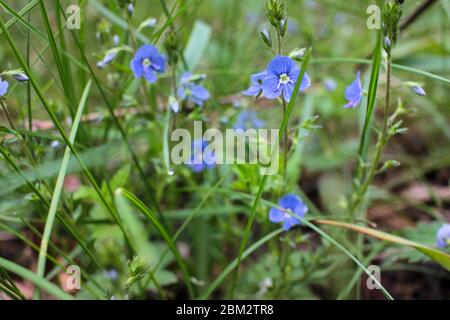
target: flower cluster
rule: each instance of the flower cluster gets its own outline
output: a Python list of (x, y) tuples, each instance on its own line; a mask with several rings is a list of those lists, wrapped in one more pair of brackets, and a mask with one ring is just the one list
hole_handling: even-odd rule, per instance
[[(245, 95), (259, 97), (262, 93), (268, 99), (272, 100), (279, 98), (283, 99), (288, 102), (291, 98), (298, 79), (301, 72), (301, 70), (297, 65), (290, 57), (277, 55), (267, 66), (267, 70), (256, 74), (252, 75), (250, 88), (242, 92)], [(301, 81), (299, 91), (303, 91), (311, 86), (311, 82), (307, 73), (305, 73)]]
[(308, 208), (302, 200), (297, 195), (293, 194), (287, 194), (280, 199), (278, 203), (280, 208), (271, 208), (269, 212), (269, 220), (274, 223), (283, 223), (283, 229), (286, 231), (290, 230), (293, 227), (301, 224), (301, 219), (303, 219), (308, 211)]

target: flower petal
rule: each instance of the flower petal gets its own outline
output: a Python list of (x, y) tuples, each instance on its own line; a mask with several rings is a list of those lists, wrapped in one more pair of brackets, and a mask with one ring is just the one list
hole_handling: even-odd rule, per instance
[(269, 75), (274, 75), (279, 76), (283, 74), (285, 74), (289, 75), (294, 70), (298, 67), (294, 61), (289, 57), (285, 56), (276, 56), (269, 64), (267, 68)]
[(200, 100), (207, 100), (210, 98), (210, 94), (209, 91), (202, 86), (198, 85), (193, 85), (191, 89), (192, 91), (192, 95), (196, 98)]
[(283, 230), (286, 231), (290, 230), (293, 227), (300, 224), (300, 221), (297, 219), (291, 216), (284, 220), (283, 226)]
[(260, 85), (264, 79), (268, 76), (268, 74), (266, 70), (263, 71), (259, 73), (255, 74), (254, 73), (251, 77), (251, 81), (253, 85)]
[(357, 75), (356, 80), (349, 85), (346, 89), (345, 92), (345, 96), (348, 101), (352, 101), (354, 102), (360, 100), (362, 97), (362, 87), (360, 77), (360, 72), (358, 71)]
[(256, 86), (257, 85), (252, 85), (251, 87), (244, 91), (242, 91), (242, 94), (248, 96), (257, 96), (262, 90), (261, 86), (260, 85)]
[(265, 78), (262, 85), (263, 89), (264, 96), (268, 99), (274, 99), (278, 98), (281, 94), (282, 89), (279, 85), (279, 79), (277, 76), (273, 75), (269, 75), (269, 76)]
[(269, 220), (274, 223), (279, 223), (285, 220), (285, 213), (282, 211), (276, 208), (271, 208), (269, 214)]
[(6, 81), (2, 81), (4, 80), (0, 79), (0, 97), (4, 96), (7, 92), (8, 91), (9, 83)]
[(140, 59), (135, 58), (133, 59), (132, 60), (130, 66), (136, 78), (140, 78), (142, 77), (144, 73), (144, 69), (142, 63)]
[(303, 203), (299, 197), (297, 195), (293, 194), (288, 194), (284, 196), (279, 200), (279, 205), (283, 208), (292, 210), (294, 213), (295, 208)]
[(157, 77), (155, 72), (149, 69), (145, 71), (144, 74), (145, 79), (150, 83), (155, 83), (157, 81)]

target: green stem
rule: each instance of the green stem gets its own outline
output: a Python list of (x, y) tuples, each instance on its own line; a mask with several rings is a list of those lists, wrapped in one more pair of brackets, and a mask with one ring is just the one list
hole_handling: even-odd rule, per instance
[(385, 101), (383, 123), (383, 127), (378, 139), (377, 143), (374, 157), (371, 164), (369, 172), (364, 180), (364, 182), (355, 194), (350, 208), (354, 218), (358, 208), (362, 201), (378, 170), (378, 165), (380, 161), (384, 148), (388, 141), (389, 118), (390, 92), (391, 77), (392, 63), (391, 56), (392, 55), (388, 54), (387, 63), (387, 79), (386, 86)]

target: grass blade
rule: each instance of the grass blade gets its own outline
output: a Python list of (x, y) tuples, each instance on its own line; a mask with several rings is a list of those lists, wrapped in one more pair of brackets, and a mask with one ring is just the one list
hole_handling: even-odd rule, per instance
[(0, 257), (0, 267), (10, 271), (25, 279), (30, 281), (43, 290), (56, 297), (63, 300), (73, 300), (74, 298), (68, 294), (52, 283), (38, 276), (34, 273), (17, 264), (5, 259)]
[[(37, 275), (42, 278), (44, 277), (48, 245), (53, 227), (65, 178), (65, 177), (69, 163), (71, 151), (67, 146), (65, 151), (56, 183), (45, 226), (40, 248), (37, 270)], [(76, 115), (74, 120), (69, 139), (72, 144), (74, 143), (78, 130), (81, 119), (91, 87), (91, 81), (89, 81), (82, 95)]]
[(447, 270), (450, 271), (450, 255), (444, 252), (428, 246), (409, 240), (377, 230), (353, 224), (335, 221), (325, 220), (317, 220), (316, 223), (344, 228), (382, 240), (406, 246), (412, 247), (421, 252), (429, 256), (430, 258), (438, 263)]
[[(238, 267), (238, 258), (236, 258), (223, 270), (212, 284), (207, 287), (206, 291), (198, 299), (204, 300), (209, 298), (209, 297), (214, 291), (225, 279), (234, 269)], [(241, 257), (241, 261), (245, 260), (249, 256), (264, 244), (281, 234), (283, 231), (282, 229), (278, 229), (262, 238), (249, 247), (248, 249), (244, 251)]]
[(191, 298), (195, 297), (195, 292), (190, 280), (190, 276), (184, 261), (175, 244), (170, 236), (167, 232), (162, 224), (158, 220), (154, 214), (141, 202), (138, 198), (128, 191), (124, 189), (118, 189), (118, 192), (120, 192), (145, 216), (156, 229), (166, 242), (173, 254), (182, 272), (187, 289), (188, 287), (189, 294)]

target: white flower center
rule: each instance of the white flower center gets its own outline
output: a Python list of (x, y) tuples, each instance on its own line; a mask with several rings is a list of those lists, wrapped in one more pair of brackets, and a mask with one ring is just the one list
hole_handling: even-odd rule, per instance
[(287, 85), (285, 84), (291, 83), (293, 82), (287, 74), (282, 74), (280, 77), (280, 84)]
[(151, 60), (149, 58), (145, 58), (143, 61), (143, 64), (144, 68), (149, 68), (151, 65)]

